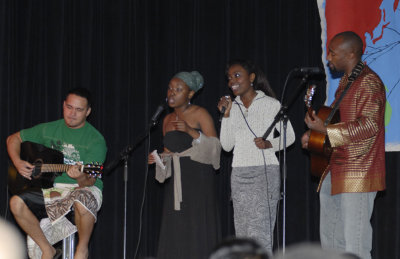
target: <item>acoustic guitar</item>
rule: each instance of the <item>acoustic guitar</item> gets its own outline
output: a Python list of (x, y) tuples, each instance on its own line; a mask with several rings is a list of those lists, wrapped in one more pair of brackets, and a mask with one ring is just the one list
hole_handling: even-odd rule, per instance
[[(53, 183), (56, 176), (61, 175), (61, 173), (70, 170), (68, 169), (74, 165), (63, 164), (64, 160), (63, 154), (59, 151), (45, 147), (43, 145), (27, 141), (26, 141), (21, 144), (21, 150), (20, 155), (21, 159), (27, 161), (35, 166), (31, 175), (32, 181), (21, 176), (13, 165), (10, 166), (8, 170), (8, 187), (12, 195), (13, 194), (17, 194), (29, 188), (49, 188), (53, 187)], [(79, 170), (94, 177), (101, 178), (102, 174), (103, 166), (98, 164), (89, 164), (80, 166)]]
[[(310, 153), (311, 170), (311, 174), (317, 177), (321, 177), (323, 173), (328, 166), (332, 150), (329, 140), (326, 134), (314, 130), (310, 130), (310, 137), (308, 143), (308, 149)], [(331, 113), (333, 109), (331, 107), (323, 106), (318, 110), (317, 116), (322, 120), (323, 120), (325, 125), (328, 125), (332, 123), (336, 123), (340, 121), (339, 111), (336, 111), (332, 118), (333, 119), (329, 119)], [(308, 111), (307, 112), (311, 118), (312, 110), (311, 103), (313, 95), (314, 95), (316, 86), (314, 85), (310, 85), (307, 90), (304, 100)]]

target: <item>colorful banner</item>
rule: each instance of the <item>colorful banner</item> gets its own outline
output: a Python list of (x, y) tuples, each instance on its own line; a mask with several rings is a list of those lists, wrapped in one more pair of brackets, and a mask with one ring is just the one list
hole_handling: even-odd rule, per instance
[(385, 119), (386, 135), (386, 151), (400, 151), (400, 11), (399, 0), (317, 0), (321, 19), (323, 56), (322, 59), (324, 63), (327, 76), (327, 96), (326, 105), (330, 105), (334, 99), (334, 94), (339, 82), (339, 78), (332, 78), (327, 65), (326, 54), (327, 56), (327, 44), (333, 36), (342, 31), (353, 31), (359, 35), (363, 40), (365, 49), (363, 59), (381, 78), (385, 85), (387, 98)]

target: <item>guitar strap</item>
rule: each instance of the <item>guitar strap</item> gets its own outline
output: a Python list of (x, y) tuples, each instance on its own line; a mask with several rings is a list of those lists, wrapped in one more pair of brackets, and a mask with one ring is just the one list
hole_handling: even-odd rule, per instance
[(345, 89), (344, 90), (341, 94), (334, 106), (332, 110), (327, 118), (324, 123), (324, 126), (327, 126), (329, 124), (333, 117), (339, 107), (339, 105), (350, 87), (355, 80), (361, 73), (365, 65), (364, 64), (361, 60), (354, 68), (348, 78), (348, 82)]

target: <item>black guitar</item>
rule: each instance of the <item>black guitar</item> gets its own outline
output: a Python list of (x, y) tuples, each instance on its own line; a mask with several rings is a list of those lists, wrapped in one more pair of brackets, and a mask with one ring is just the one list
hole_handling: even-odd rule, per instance
[[(8, 188), (12, 194), (17, 194), (28, 188), (49, 188), (53, 187), (53, 183), (56, 176), (61, 175), (62, 172), (66, 172), (72, 165), (63, 164), (64, 158), (63, 154), (59, 151), (48, 148), (40, 144), (27, 141), (21, 144), (21, 150), (20, 155), (21, 159), (27, 161), (35, 166), (32, 173), (31, 180), (22, 177), (17, 171), (13, 165), (8, 168)], [(102, 174), (103, 166), (96, 164), (89, 164), (85, 165), (81, 165), (80, 170), (85, 173), (89, 174), (92, 176), (101, 178)]]

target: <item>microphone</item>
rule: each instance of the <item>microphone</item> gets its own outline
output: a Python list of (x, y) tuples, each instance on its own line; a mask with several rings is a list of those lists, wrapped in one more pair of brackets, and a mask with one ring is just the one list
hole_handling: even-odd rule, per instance
[[(227, 107), (226, 106), (222, 106), (222, 108), (220, 112), (219, 122), (223, 121), (222, 120)], [(223, 96), (223, 98), (228, 99), (231, 97), (229, 96), (231, 95), (227, 94)]]
[(105, 174), (109, 174), (117, 165), (121, 163), (121, 161), (125, 159), (125, 157), (129, 155), (136, 147), (149, 133), (152, 126), (155, 126), (157, 123), (157, 121), (162, 112), (166, 109), (167, 105), (163, 104), (160, 104), (151, 118), (151, 121), (148, 126), (148, 131), (146, 134), (139, 137), (139, 141), (132, 145), (130, 145), (126, 146), (117, 159), (115, 159), (109, 163), (108, 162), (104, 168), (104, 170)]
[(157, 109), (151, 118), (151, 121), (154, 126), (156, 124), (159, 117), (166, 107), (166, 105), (164, 104), (160, 104), (157, 108)]
[(323, 70), (321, 68), (317, 67), (303, 67), (301, 68), (295, 68), (294, 71), (301, 74), (308, 74), (308, 75), (312, 74), (316, 75), (319, 74), (323, 74)]
[(226, 108), (227, 107), (223, 106), (220, 112), (220, 113), (219, 121), (221, 122), (223, 117), (226, 110)]

